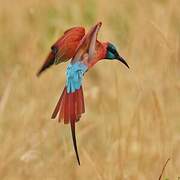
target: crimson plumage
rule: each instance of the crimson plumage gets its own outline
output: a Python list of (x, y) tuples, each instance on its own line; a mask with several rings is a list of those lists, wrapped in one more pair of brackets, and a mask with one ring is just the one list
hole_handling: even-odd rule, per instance
[(46, 59), (44, 63), (38, 72), (37, 75), (38, 76), (44, 71), (52, 65), (55, 64), (57, 64), (68, 61), (70, 59), (74, 56), (77, 48), (80, 42), (84, 36), (85, 34), (85, 29), (82, 27), (74, 27), (65, 31), (62, 37), (61, 37), (51, 46), (51, 50)]
[[(62, 119), (66, 125), (67, 124), (69, 123), (69, 119), (74, 119), (72, 120), (78, 121), (83, 113), (85, 112), (84, 97), (83, 93), (82, 86), (78, 90), (72, 93), (69, 93), (69, 97), (68, 95), (66, 86), (64, 89), (61, 96), (60, 97), (57, 104), (51, 117), (52, 119), (56, 118), (56, 117), (58, 114), (59, 113), (58, 121), (60, 122)], [(69, 111), (72, 113), (70, 115)], [(71, 112), (71, 111), (71, 109), (74, 110)], [(73, 106), (73, 109), (72, 108)]]

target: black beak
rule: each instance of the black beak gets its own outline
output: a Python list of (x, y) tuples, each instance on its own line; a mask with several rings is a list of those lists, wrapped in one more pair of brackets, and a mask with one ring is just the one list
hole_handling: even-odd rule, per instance
[(118, 56), (120, 57), (116, 58), (121, 62), (128, 68), (130, 68), (126, 61), (125, 62), (124, 58), (122, 58), (119, 54)]

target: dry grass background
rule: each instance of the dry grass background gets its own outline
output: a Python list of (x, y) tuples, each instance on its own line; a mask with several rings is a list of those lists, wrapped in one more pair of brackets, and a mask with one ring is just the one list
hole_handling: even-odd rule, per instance
[[(45, 1), (35, 0), (9, 0), (5, 1), (0, 0), (0, 180), (42, 180), (72, 179), (83, 180), (87, 179), (100, 180), (137, 180), (154, 180), (158, 178), (166, 160), (170, 157), (171, 159), (165, 170), (164, 177), (174, 180), (180, 176), (180, 19), (180, 0), (142, 0), (138, 1), (130, 0), (90, 0), (86, 1), (80, 0), (75, 1), (49, 0)], [(65, 80), (65, 64), (54, 67), (43, 74), (41, 78), (36, 78), (35, 74), (46, 56), (52, 43), (69, 27), (77, 25), (84, 25), (88, 28), (98, 20), (103, 21), (103, 26), (99, 35), (101, 40), (113, 42), (118, 48), (123, 56), (125, 56), (131, 68), (129, 72), (122, 64), (105, 61), (100, 63), (86, 75), (84, 83), (86, 106), (86, 113), (77, 125), (77, 133), (78, 145), (82, 166), (78, 166), (73, 149), (69, 126), (50, 120), (50, 116), (63, 88)]]

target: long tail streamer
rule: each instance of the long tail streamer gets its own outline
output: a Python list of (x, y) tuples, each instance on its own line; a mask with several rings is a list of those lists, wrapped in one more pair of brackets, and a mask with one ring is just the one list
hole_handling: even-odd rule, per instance
[(81, 115), (85, 112), (84, 99), (82, 87), (82, 85), (79, 89), (72, 93), (67, 93), (67, 88), (65, 87), (61, 96), (56, 106), (51, 118), (54, 119), (58, 114), (59, 112), (59, 123), (62, 119), (66, 125), (68, 123), (70, 122), (72, 135), (74, 149), (75, 151), (78, 163), (80, 166), (80, 160), (79, 158), (77, 145), (76, 140), (75, 127), (75, 123), (80, 119)]

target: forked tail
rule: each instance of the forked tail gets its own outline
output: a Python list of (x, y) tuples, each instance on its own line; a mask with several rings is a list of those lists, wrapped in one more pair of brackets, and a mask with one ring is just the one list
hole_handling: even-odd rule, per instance
[(58, 114), (58, 118), (59, 122), (62, 121), (66, 124), (70, 122), (71, 126), (71, 130), (72, 134), (73, 144), (76, 155), (78, 162), (79, 166), (80, 164), (80, 162), (77, 148), (75, 130), (75, 124), (80, 118), (82, 113), (83, 114), (85, 111), (84, 100), (82, 86), (80, 86), (80, 88), (71, 93), (69, 93), (67, 92), (67, 88), (65, 87), (61, 96), (56, 106), (51, 118), (54, 119)]

